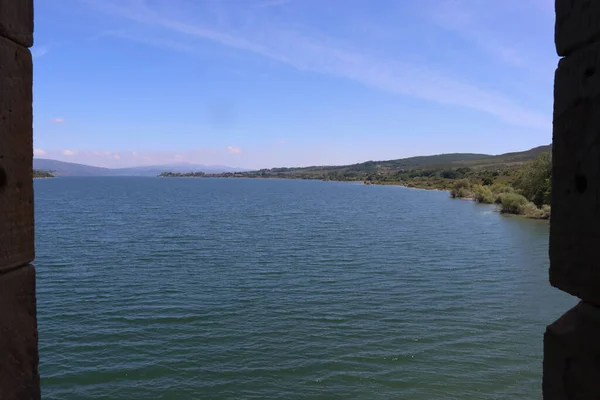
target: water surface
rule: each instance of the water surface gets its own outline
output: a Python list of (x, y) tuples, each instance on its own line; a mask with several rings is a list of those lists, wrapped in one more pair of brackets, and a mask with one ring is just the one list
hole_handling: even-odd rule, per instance
[(40, 362), (43, 399), (541, 399), (542, 336), (545, 327), (576, 302), (548, 285), (548, 223), (500, 216), (493, 207), (449, 199), (445, 192), (415, 190), (397, 187), (311, 181), (129, 178), (60, 178), (35, 181)]

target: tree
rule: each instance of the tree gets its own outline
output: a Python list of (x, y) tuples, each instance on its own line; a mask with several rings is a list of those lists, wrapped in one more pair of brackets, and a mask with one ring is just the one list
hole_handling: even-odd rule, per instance
[(522, 166), (514, 183), (514, 187), (528, 200), (532, 202), (539, 207), (545, 204), (550, 204), (551, 192), (551, 182), (552, 160), (551, 153), (547, 152), (541, 154), (535, 159), (526, 163)]
[(522, 214), (524, 210), (528, 203), (528, 200), (524, 196), (514, 193), (507, 193), (502, 196), (501, 205), (501, 212), (503, 213), (518, 214)]
[(467, 179), (463, 179), (456, 181), (452, 190), (451, 191), (451, 197), (454, 198), (460, 198), (469, 197), (471, 188), (471, 184), (469, 180)]
[(483, 186), (491, 186), (493, 183), (493, 178), (486, 176), (487, 177), (483, 178), (482, 183)]

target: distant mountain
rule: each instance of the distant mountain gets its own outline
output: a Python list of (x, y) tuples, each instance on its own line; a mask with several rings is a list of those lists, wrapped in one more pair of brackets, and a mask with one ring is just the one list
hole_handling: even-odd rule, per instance
[(246, 169), (242, 169), (223, 166), (211, 166), (195, 164), (178, 164), (147, 166), (124, 168), (107, 168), (91, 166), (82, 164), (65, 162), (56, 160), (46, 159), (34, 158), (33, 163), (33, 168), (37, 170), (51, 171), (57, 176), (156, 176), (165, 171), (188, 172), (222, 173), (227, 172), (237, 172), (246, 171)]
[(174, 164), (112, 169), (46, 159), (34, 158), (33, 167), (37, 170), (52, 171), (55, 176), (157, 176), (164, 172), (179, 173), (202, 172), (209, 174), (215, 174), (239, 172), (263, 172), (261, 176), (273, 174), (294, 174), (319, 175), (332, 172), (349, 173), (370, 173), (429, 168), (488, 167), (500, 167), (520, 164), (526, 161), (534, 159), (541, 153), (551, 151), (551, 145), (537, 147), (526, 151), (496, 155), (465, 153), (456, 153), (414, 157), (384, 161), (369, 161), (357, 164), (337, 166), (315, 166), (295, 168), (275, 168), (256, 171), (225, 166), (212, 166), (182, 163)]
[(39, 170), (52, 171), (57, 176), (105, 176), (114, 175), (110, 169), (106, 168), (91, 166), (80, 164), (64, 162), (56, 160), (33, 158), (33, 169)]

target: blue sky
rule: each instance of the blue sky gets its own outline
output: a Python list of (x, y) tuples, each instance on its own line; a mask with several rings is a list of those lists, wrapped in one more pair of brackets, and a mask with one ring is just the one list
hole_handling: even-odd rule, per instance
[(496, 154), (551, 143), (552, 85), (557, 59), (553, 44), (553, 0), (75, 0), (37, 0), (34, 57), (34, 156), (113, 167), (187, 162), (251, 168), (348, 163), (452, 152), (478, 152)]

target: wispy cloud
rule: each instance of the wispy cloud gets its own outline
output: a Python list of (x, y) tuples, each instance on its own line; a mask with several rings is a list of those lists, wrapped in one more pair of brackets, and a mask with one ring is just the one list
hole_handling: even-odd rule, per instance
[(49, 50), (50, 49), (46, 46), (36, 46), (31, 49), (31, 54), (33, 59), (39, 58), (44, 56), (44, 55), (48, 54)]
[(116, 30), (114, 31), (110, 31), (104, 32), (102, 36), (109, 36), (128, 40), (152, 46), (166, 48), (182, 52), (194, 53), (198, 49), (194, 46), (190, 45), (174, 40), (170, 40), (163, 38), (151, 36), (146, 36), (122, 30)]
[(242, 153), (242, 149), (240, 147), (230, 146), (228, 147), (227, 148), (228, 152), (232, 154), (238, 154)]
[[(188, 4), (173, 0), (154, 2), (152, 7), (148, 3), (132, 0), (84, 0), (90, 5), (111, 14), (156, 30), (154, 34), (159, 37), (167, 32), (185, 37), (187, 41), (194, 40), (208, 40), (228, 47), (253, 53), (287, 64), (295, 68), (348, 79), (379, 90), (447, 105), (466, 108), (486, 113), (511, 124), (541, 130), (548, 130), (551, 126), (551, 116), (529, 110), (506, 95), (481, 88), (477, 84), (458, 79), (444, 71), (424, 64), (412, 64), (394, 59), (382, 58), (354, 48), (348, 43), (341, 43), (325, 36), (296, 31), (291, 28), (285, 29), (266, 23), (264, 19), (255, 19), (255, 23), (238, 26), (232, 23), (211, 21), (209, 17), (194, 22), (182, 15), (177, 15), (178, 5)], [(496, 49), (501, 57), (514, 64), (521, 64), (521, 59), (509, 48), (504, 48), (499, 44)]]
[(50, 120), (52, 121), (51, 122), (58, 124), (61, 124), (65, 122), (66, 121), (62, 118), (54, 118)]
[(109, 167), (119, 167), (142, 166), (173, 164), (187, 163), (196, 164), (217, 164), (223, 161), (223, 156), (228, 153), (224, 150), (218, 151), (211, 149), (194, 149), (182, 152), (168, 151), (121, 151), (117, 152), (101, 150), (87, 150), (83, 149), (71, 150), (44, 150), (38, 149), (34, 151), (34, 155), (52, 159), (74, 162), (91, 165)]
[[(509, 66), (525, 69), (535, 72), (540, 72), (541, 57), (539, 49), (534, 49), (536, 54), (532, 56), (531, 49), (524, 49), (522, 45), (528, 38), (517, 39), (523, 33), (507, 31), (504, 23), (498, 24), (510, 18), (511, 14), (523, 14), (524, 9), (538, 10), (545, 3), (553, 6), (551, 1), (545, 0), (531, 0), (521, 1), (509, 0), (499, 3), (474, 3), (468, 0), (442, 0), (430, 9), (430, 17), (435, 24), (445, 30), (456, 33), (472, 43), (488, 55)], [(498, 26), (504, 27), (499, 33)]]
[(37, 148), (39, 149), (34, 149), (33, 153), (35, 157), (36, 156), (42, 156), (46, 155), (46, 151), (42, 149), (41, 149)]

